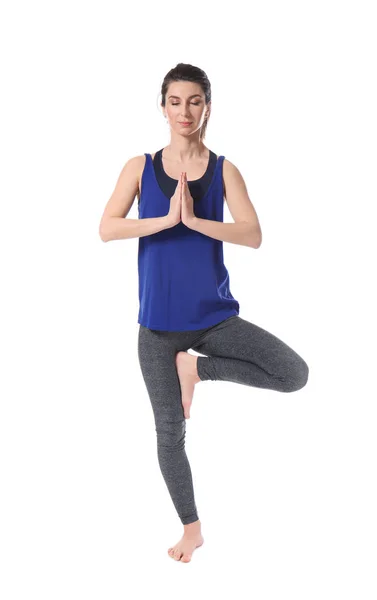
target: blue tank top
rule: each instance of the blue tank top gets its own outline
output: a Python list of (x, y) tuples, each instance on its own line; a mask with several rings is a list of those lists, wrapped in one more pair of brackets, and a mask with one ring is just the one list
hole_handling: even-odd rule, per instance
[[(150, 329), (169, 331), (195, 330), (210, 327), (231, 316), (239, 314), (239, 304), (231, 294), (229, 274), (224, 264), (223, 253), (223, 242), (188, 228), (181, 222), (173, 227), (139, 238), (138, 262), (139, 280), (139, 306), (138, 323)], [(145, 152), (146, 159), (141, 180), (141, 192), (138, 206), (139, 218), (152, 218), (165, 216), (169, 213), (170, 199), (162, 190), (158, 182), (151, 155)], [(202, 198), (194, 200), (194, 213), (198, 218), (223, 221), (223, 210), (224, 194), (222, 174), (222, 166), (225, 156), (218, 156), (211, 180)], [(197, 181), (187, 183), (191, 193), (194, 186)]]

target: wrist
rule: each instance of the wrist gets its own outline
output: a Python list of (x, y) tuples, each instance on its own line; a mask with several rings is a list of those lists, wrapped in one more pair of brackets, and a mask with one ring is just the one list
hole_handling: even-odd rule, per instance
[(171, 222), (169, 216), (170, 215), (166, 215), (166, 216), (161, 217), (164, 229), (172, 227), (171, 226)]
[(186, 222), (186, 226), (191, 229), (196, 229), (197, 224), (198, 220), (198, 217), (195, 216)]

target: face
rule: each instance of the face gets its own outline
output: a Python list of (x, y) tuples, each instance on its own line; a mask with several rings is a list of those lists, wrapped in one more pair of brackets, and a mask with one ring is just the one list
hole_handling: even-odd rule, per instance
[[(191, 134), (200, 129), (206, 117), (208, 118), (210, 111), (210, 103), (206, 106), (204, 92), (199, 84), (185, 81), (177, 81), (169, 84), (166, 96), (166, 101), (165, 105), (162, 109), (172, 129), (179, 134), (184, 135)], [(189, 121), (189, 125), (183, 124)]]

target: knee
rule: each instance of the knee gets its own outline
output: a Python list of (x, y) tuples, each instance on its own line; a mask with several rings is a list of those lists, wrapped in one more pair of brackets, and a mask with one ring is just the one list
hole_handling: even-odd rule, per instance
[(306, 385), (308, 380), (309, 370), (307, 363), (302, 359), (301, 360), (294, 370), (294, 373), (290, 373), (285, 380), (285, 392), (292, 392), (297, 391), (301, 389)]
[(156, 423), (157, 444), (159, 448), (164, 448), (172, 451), (181, 450), (185, 447), (186, 419), (181, 419), (178, 421), (167, 421)]

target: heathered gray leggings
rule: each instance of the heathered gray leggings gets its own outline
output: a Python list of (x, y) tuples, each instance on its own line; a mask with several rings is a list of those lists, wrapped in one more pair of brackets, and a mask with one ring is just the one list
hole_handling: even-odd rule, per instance
[(140, 365), (154, 413), (158, 458), (161, 471), (180, 520), (184, 524), (191, 523), (199, 519), (195, 502), (191, 470), (185, 450), (186, 422), (181, 401), (181, 393), (175, 360), (176, 354), (180, 351), (186, 351), (190, 348), (197, 352), (207, 356), (199, 356), (197, 363), (198, 374), (201, 380), (224, 380), (250, 386), (275, 390), (281, 392), (292, 392), (300, 389), (307, 383), (309, 369), (305, 361), (292, 349), (277, 337), (256, 325), (235, 315), (209, 328), (190, 331), (157, 331), (139, 325), (138, 352)]

